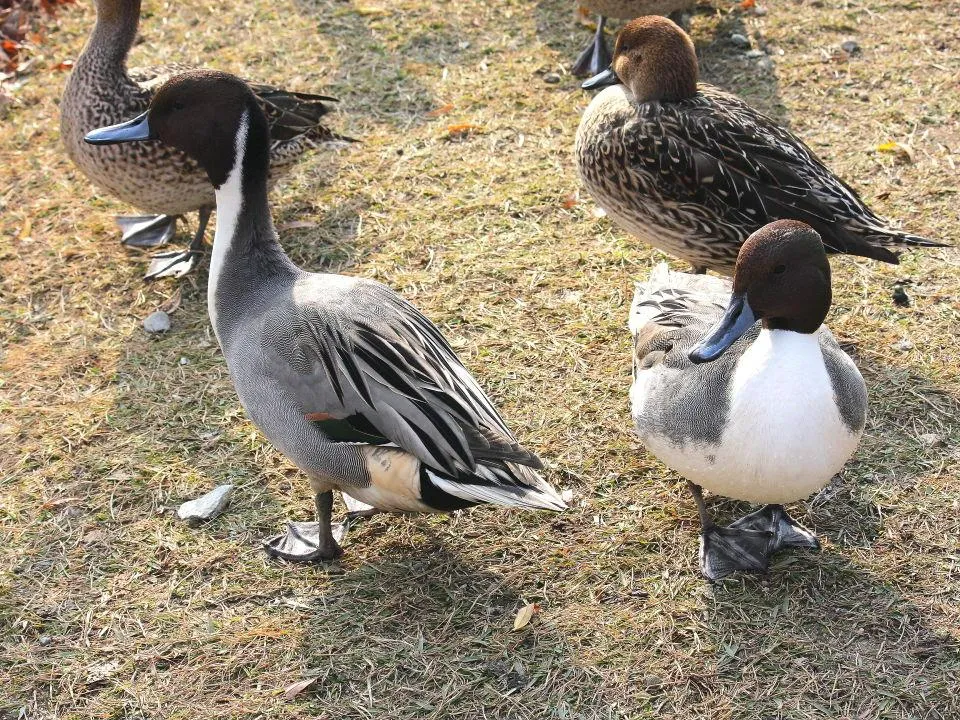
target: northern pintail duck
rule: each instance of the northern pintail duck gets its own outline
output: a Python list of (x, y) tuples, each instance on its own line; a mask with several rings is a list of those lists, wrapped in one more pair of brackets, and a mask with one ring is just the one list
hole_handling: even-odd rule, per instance
[(242, 404), (266, 437), (310, 477), (315, 496), (318, 523), (289, 524), (287, 533), (267, 542), (270, 553), (289, 559), (330, 559), (341, 553), (330, 524), (333, 488), (369, 505), (387, 511), (443, 512), (483, 503), (556, 510), (566, 507), (562, 499), (535, 471), (542, 465), (535, 454), (521, 447), (479, 385), (461, 363), (436, 327), (410, 304), (386, 286), (366, 279), (306, 272), (294, 265), (279, 246), (268, 203), (269, 134), (267, 120), (255, 96), (243, 82), (223, 72), (193, 71), (170, 80), (159, 89), (147, 112), (129, 122), (90, 133), (86, 141), (100, 145), (157, 139), (189, 155), (205, 171), (216, 191), (217, 218), (208, 289), (208, 307), (211, 321)]
[[(823, 324), (831, 303), (830, 269), (822, 241), (814, 229), (798, 221), (775, 221), (752, 234), (740, 249), (732, 286), (727, 279), (668, 271), (665, 263), (655, 268), (648, 282), (638, 285), (628, 324), (634, 337), (634, 377), (631, 393), (632, 414), (641, 440), (656, 457), (687, 479), (702, 518), (701, 563), (705, 576), (715, 580), (737, 570), (766, 571), (771, 554), (786, 547), (819, 547), (814, 535), (791, 519), (781, 504), (802, 499), (826, 485), (854, 453), (864, 430), (867, 402), (866, 387), (858, 369)], [(714, 525), (706, 509), (700, 488), (735, 499), (770, 504), (725, 528)]]
[(578, 0), (579, 8), (598, 15), (594, 39), (580, 55), (571, 68), (571, 72), (577, 76), (593, 76), (607, 69), (612, 59), (604, 36), (606, 21), (609, 17), (627, 20), (648, 15), (665, 15), (681, 24), (685, 13), (692, 10), (697, 0)]
[[(199, 210), (199, 226), (189, 250), (158, 254), (152, 263), (146, 277), (179, 276), (190, 271), (202, 249), (204, 233), (215, 198), (205, 174), (185, 153), (159, 143), (106, 147), (96, 147), (83, 142), (86, 133), (98, 127), (113, 124), (145, 111), (156, 89), (166, 78), (191, 68), (180, 63), (127, 71), (126, 60), (138, 29), (141, 0), (96, 0), (97, 20), (93, 30), (68, 79), (61, 102), (61, 135), (70, 158), (95, 185), (152, 216), (117, 217), (123, 231), (123, 242), (129, 246), (151, 248), (166, 244), (174, 234), (177, 216)], [(266, 85), (251, 85), (262, 108), (267, 114), (270, 129), (272, 172), (282, 171), (292, 165), (307, 149), (325, 141), (340, 139), (321, 123), (336, 98), (287, 91)]]
[(848, 253), (893, 263), (899, 262), (890, 245), (941, 246), (937, 242), (892, 228), (867, 207), (854, 190), (833, 174), (799, 138), (733, 96), (698, 81), (697, 59), (692, 41), (682, 29), (664, 17), (644, 17), (629, 22), (618, 36), (613, 63), (608, 70), (584, 83), (586, 88), (609, 86), (594, 98), (584, 114), (577, 133), (575, 153), (581, 179), (595, 200), (619, 226), (651, 245), (691, 262), (695, 267), (732, 275), (739, 249), (749, 234), (776, 219), (797, 219), (809, 224), (820, 234), (828, 253)]

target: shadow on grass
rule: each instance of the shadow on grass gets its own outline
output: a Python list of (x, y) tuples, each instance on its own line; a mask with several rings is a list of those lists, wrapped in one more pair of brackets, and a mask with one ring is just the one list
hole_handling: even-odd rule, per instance
[(531, 717), (606, 717), (599, 674), (573, 664), (562, 640), (539, 617), (520, 631), (512, 631), (515, 614), (527, 602), (502, 576), (469, 564), (433, 538), (418, 548), (396, 546), (396, 558), (367, 563), (335, 579), (313, 602), (315, 611), (301, 649), (309, 674), (318, 676), (310, 701), (318, 710), (334, 712), (341, 717), (463, 717), (482, 708), (496, 718)]
[(437, 106), (432, 93), (405, 66), (411, 63), (439, 64), (450, 54), (456, 53), (458, 45), (451, 26), (432, 24), (415, 37), (403, 32), (406, 41), (402, 49), (391, 49), (383, 40), (384, 36), (396, 37), (399, 33), (392, 25), (411, 20), (387, 11), (366, 11), (355, 6), (344, 7), (344, 3), (331, 4), (318, 0), (296, 0), (296, 5), (302, 13), (316, 18), (318, 31), (333, 44), (338, 69), (330, 78), (330, 85), (350, 112), (376, 122), (385, 122), (397, 127), (410, 127), (426, 122), (426, 113)]
[(960, 665), (960, 641), (946, 631), (932, 628), (928, 617), (937, 615), (905, 598), (895, 586), (868, 569), (825, 550), (812, 564), (797, 561), (790, 569), (775, 567), (769, 577), (736, 579), (708, 590), (701, 619), (716, 654), (708, 660), (699, 687), (686, 698), (672, 694), (670, 700), (683, 703), (688, 712), (698, 703), (727, 706), (735, 717), (742, 719), (812, 717), (824, 713), (831, 717), (891, 717), (956, 718), (960, 709), (955, 687)]

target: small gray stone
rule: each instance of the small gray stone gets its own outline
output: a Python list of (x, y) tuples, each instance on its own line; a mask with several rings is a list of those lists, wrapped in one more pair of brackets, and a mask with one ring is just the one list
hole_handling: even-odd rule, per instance
[(893, 348), (902, 352), (906, 352), (914, 348), (914, 344), (909, 340), (905, 339), (891, 345)]
[(39, 637), (38, 641), (41, 646), (46, 646), (50, 645), (52, 640), (49, 635), (44, 634)]
[(754, 59), (762, 57), (765, 55), (764, 51), (759, 49), (751, 49), (746, 52), (745, 55), (747, 58)]
[(756, 16), (764, 16), (768, 13), (766, 8), (758, 5), (753, 6), (753, 14)]
[(924, 446), (932, 448), (941, 446), (945, 444), (943, 436), (935, 433), (927, 433), (919, 436), (919, 440)]
[(143, 321), (143, 326), (145, 331), (152, 334), (168, 332), (171, 327), (171, 321), (169, 315), (165, 312), (161, 310), (157, 310), (146, 317)]
[(191, 527), (195, 527), (201, 523), (212, 519), (221, 513), (229, 503), (234, 488), (233, 484), (225, 484), (217, 487), (213, 490), (198, 498), (184, 503), (177, 509), (177, 516)]
[(733, 33), (729, 36), (732, 44), (736, 47), (745, 49), (750, 47), (750, 41), (748, 37), (742, 34), (738, 33)]
[(844, 41), (841, 45), (841, 49), (845, 52), (851, 55), (856, 55), (860, 53), (861, 49), (857, 40), (850, 40)]
[(774, 66), (772, 61), (769, 57), (765, 57), (757, 61), (757, 67), (764, 71), (768, 71), (772, 70)]
[(551, 72), (543, 75), (543, 81), (548, 84), (556, 84), (560, 83), (561, 79), (560, 75), (556, 73)]

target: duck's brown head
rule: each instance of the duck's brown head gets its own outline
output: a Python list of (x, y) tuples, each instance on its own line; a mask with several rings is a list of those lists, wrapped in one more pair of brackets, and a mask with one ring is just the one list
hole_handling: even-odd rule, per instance
[(613, 60), (609, 69), (582, 84), (585, 89), (598, 88), (622, 82), (638, 102), (662, 101), (671, 102), (691, 97), (697, 93), (698, 64), (694, 46), (688, 35), (677, 25), (667, 18), (659, 16), (645, 16), (633, 20), (626, 24), (618, 35)]
[(741, 247), (737, 260), (731, 298), (726, 313), (691, 352), (689, 357), (695, 362), (707, 362), (718, 357), (748, 330), (757, 320), (761, 320), (765, 328), (811, 334), (817, 331), (824, 321), (832, 301), (831, 272), (821, 237), (809, 226), (799, 221), (781, 220), (766, 225), (752, 234)]

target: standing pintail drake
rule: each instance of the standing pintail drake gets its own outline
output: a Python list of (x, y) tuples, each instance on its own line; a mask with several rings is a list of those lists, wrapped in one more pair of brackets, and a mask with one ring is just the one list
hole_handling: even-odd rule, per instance
[(679, 23), (684, 19), (684, 15), (692, 10), (696, 4), (696, 0), (578, 0), (578, 7), (598, 15), (596, 31), (592, 42), (581, 54), (570, 70), (576, 76), (593, 76), (607, 69), (611, 61), (610, 53), (604, 37), (606, 21), (609, 17), (626, 20), (649, 15), (667, 15)]
[(582, 84), (585, 89), (607, 87), (594, 98), (584, 113), (577, 133), (575, 153), (580, 176), (590, 194), (616, 224), (647, 243), (692, 263), (695, 268), (732, 275), (739, 249), (749, 234), (776, 219), (796, 219), (809, 224), (822, 236), (827, 252), (852, 254), (896, 264), (899, 257), (888, 246), (939, 246), (943, 244), (891, 228), (866, 206), (855, 191), (834, 175), (799, 138), (735, 97), (707, 84), (698, 84), (698, 65), (693, 43), (683, 30), (666, 18), (649, 16), (631, 21), (620, 31), (611, 68)]
[[(854, 362), (844, 353), (823, 323), (831, 303), (830, 269), (822, 241), (814, 230), (799, 221), (776, 221), (751, 234), (739, 252), (732, 288), (726, 279), (668, 271), (665, 263), (656, 267), (647, 283), (639, 284), (628, 322), (634, 338), (632, 413), (641, 440), (653, 455), (686, 478), (700, 513), (702, 525), (700, 558), (703, 574), (713, 581), (737, 570), (764, 572), (773, 553), (789, 547), (819, 547), (816, 537), (789, 517), (781, 504), (802, 499), (825, 486), (855, 452), (864, 429), (867, 404), (866, 386)], [(706, 509), (700, 488), (738, 500), (771, 504), (723, 528), (714, 524)]]
[(362, 502), (384, 511), (443, 512), (484, 503), (534, 509), (563, 510), (566, 504), (535, 470), (542, 466), (536, 455), (520, 446), (490, 401), (434, 325), (403, 298), (385, 286), (366, 279), (306, 272), (292, 263), (278, 243), (268, 204), (269, 128), (256, 97), (244, 83), (229, 74), (195, 70), (167, 81), (158, 91), (146, 113), (128, 122), (89, 133), (87, 142), (101, 145), (158, 139), (195, 159), (216, 189), (217, 218), (208, 289), (208, 311), (239, 397), (250, 417), (272, 443), (309, 476), (315, 495), (318, 523), (288, 523), (288, 532), (266, 542), (271, 554), (294, 560), (331, 559), (341, 554), (331, 523), (332, 489), (337, 489)]
[[(153, 215), (117, 217), (125, 246), (154, 249), (167, 243), (175, 233), (177, 216), (199, 210), (199, 227), (188, 250), (162, 253), (154, 257), (146, 275), (147, 279), (188, 274), (202, 253), (204, 233), (215, 199), (205, 174), (187, 154), (160, 143), (107, 147), (96, 147), (82, 142), (86, 133), (98, 127), (114, 124), (146, 110), (157, 88), (166, 79), (191, 67), (181, 64), (126, 70), (126, 60), (138, 29), (141, 0), (96, 0), (97, 20), (93, 30), (70, 75), (61, 100), (61, 135), (70, 158), (93, 183), (121, 200)], [(266, 85), (250, 85), (269, 120), (272, 172), (282, 172), (300, 158), (307, 149), (329, 141), (345, 140), (321, 124), (336, 98), (287, 91)]]

